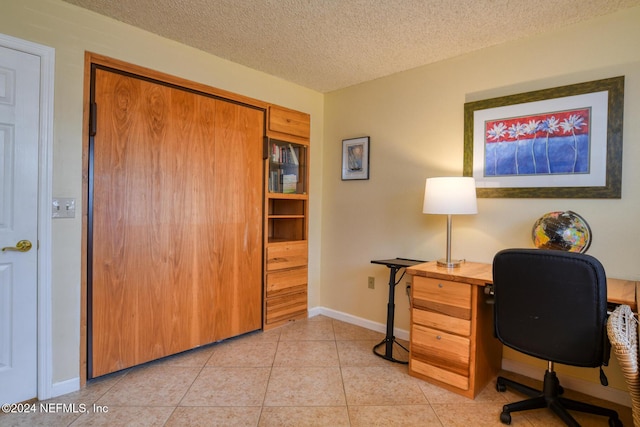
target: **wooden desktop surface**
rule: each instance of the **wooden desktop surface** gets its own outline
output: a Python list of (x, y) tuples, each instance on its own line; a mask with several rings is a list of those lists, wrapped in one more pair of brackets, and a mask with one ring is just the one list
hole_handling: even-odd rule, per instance
[[(449, 268), (438, 266), (435, 261), (431, 261), (413, 266), (407, 268), (407, 273), (412, 275), (428, 277), (451, 281), (468, 283), (480, 286), (493, 283), (492, 270), (492, 264), (472, 262), (463, 262), (459, 268)], [(634, 312), (637, 312), (636, 292), (636, 288), (640, 286), (640, 282), (611, 278), (607, 278), (607, 298), (610, 303), (629, 305)]]

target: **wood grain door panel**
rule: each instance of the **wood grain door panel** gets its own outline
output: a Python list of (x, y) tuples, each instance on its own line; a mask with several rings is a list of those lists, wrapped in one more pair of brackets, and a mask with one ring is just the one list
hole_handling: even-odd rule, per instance
[(261, 327), (262, 192), (262, 135), (264, 113), (259, 110), (127, 75), (97, 68), (95, 72), (96, 133), (93, 139), (91, 237), (91, 326), (90, 335), (92, 376), (98, 376)]

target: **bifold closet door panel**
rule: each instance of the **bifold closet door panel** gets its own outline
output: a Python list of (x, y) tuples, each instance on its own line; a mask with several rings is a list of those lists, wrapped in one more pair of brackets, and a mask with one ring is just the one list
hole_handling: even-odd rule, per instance
[(91, 377), (98, 376), (245, 332), (261, 328), (261, 238), (262, 170), (249, 170), (261, 162), (263, 115), (261, 111), (128, 75), (97, 69), (95, 73), (96, 131), (93, 139), (91, 228), (90, 345)]
[(210, 308), (215, 314), (215, 340), (223, 339), (262, 328), (262, 271), (263, 249), (262, 231), (263, 217), (263, 178), (264, 174), (263, 147), (263, 112), (227, 102), (218, 102), (216, 113), (216, 136), (214, 186), (214, 200), (215, 210), (211, 212), (217, 244), (211, 254), (215, 271), (214, 294), (215, 304)]

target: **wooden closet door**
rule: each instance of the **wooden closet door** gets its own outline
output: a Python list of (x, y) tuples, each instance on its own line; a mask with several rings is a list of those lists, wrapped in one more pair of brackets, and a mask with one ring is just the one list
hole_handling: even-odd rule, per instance
[(92, 144), (90, 238), (90, 288), (89, 376), (94, 377), (260, 328), (261, 324), (262, 196), (262, 159), (263, 111), (143, 79), (96, 68), (94, 79), (94, 96), (97, 112), (96, 131)]

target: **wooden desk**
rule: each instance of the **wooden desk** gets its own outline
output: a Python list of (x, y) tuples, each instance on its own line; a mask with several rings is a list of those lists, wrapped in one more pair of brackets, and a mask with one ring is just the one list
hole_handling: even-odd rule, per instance
[[(493, 283), (492, 264), (465, 262), (458, 268), (439, 267), (436, 262), (428, 262), (407, 268), (407, 273), (412, 276), (411, 301), (409, 374), (473, 399), (501, 369), (502, 345), (493, 335), (493, 310), (484, 291), (484, 286)], [(610, 303), (631, 305), (633, 311), (637, 311), (636, 287), (640, 288), (639, 282), (607, 278), (608, 299)]]
[[(485, 263), (466, 262), (462, 264), (460, 268), (453, 268), (449, 269), (437, 266), (437, 262), (428, 262), (408, 268), (407, 273), (413, 275), (436, 278), (452, 281), (468, 283), (481, 286), (493, 283), (492, 272), (492, 265)], [(607, 277), (607, 298), (609, 303), (618, 304), (625, 304), (630, 306), (634, 312), (637, 312), (636, 288), (640, 289), (640, 282)]]

